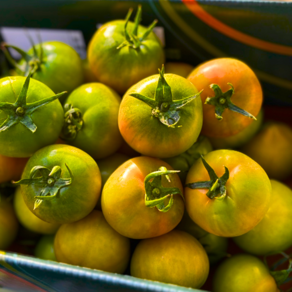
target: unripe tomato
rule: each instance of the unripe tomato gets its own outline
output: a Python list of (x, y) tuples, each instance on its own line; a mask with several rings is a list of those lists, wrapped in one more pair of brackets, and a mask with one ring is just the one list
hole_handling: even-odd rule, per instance
[(228, 137), (236, 134), (252, 123), (252, 119), (259, 114), (263, 99), (263, 95), (260, 83), (252, 69), (242, 62), (236, 59), (230, 58), (218, 58), (206, 62), (196, 67), (188, 76), (188, 80), (194, 84), (198, 90), (203, 90), (201, 96), (203, 104), (203, 123), (202, 134), (208, 137)]
[(122, 138), (118, 126), (118, 115), (121, 99), (117, 93), (107, 86), (101, 83), (89, 83), (81, 86), (74, 90), (65, 101), (64, 112), (65, 110), (65, 121), (62, 131), (61, 138), (71, 145), (81, 149), (87, 153), (95, 159), (99, 159), (104, 158), (116, 152), (122, 144)]
[(186, 182), (187, 186), (185, 190), (186, 208), (191, 219), (202, 228), (210, 233), (224, 237), (232, 237), (241, 235), (247, 232), (256, 226), (263, 218), (269, 207), (272, 190), (270, 181), (267, 175), (260, 165), (244, 154), (237, 151), (229, 150), (217, 150), (208, 153), (204, 159), (197, 160), (191, 168), (188, 174)]
[(100, 195), (101, 187), (101, 178), (99, 169), (93, 158), (83, 151), (73, 146), (59, 144), (55, 144), (41, 149), (32, 156), (27, 163), (22, 176), (22, 180), (16, 183), (21, 185), (21, 191), (25, 202), (28, 207), (36, 216), (45, 221), (51, 223), (63, 224), (73, 222), (81, 219), (88, 215), (95, 207)]
[(35, 257), (46, 260), (56, 261), (56, 259), (54, 251), (54, 241), (55, 235), (45, 235), (41, 237), (41, 238), (38, 242), (35, 248), (34, 253)]
[(292, 129), (287, 125), (283, 123), (275, 122), (270, 122), (265, 124), (260, 132), (249, 141), (241, 150), (253, 159), (262, 166), (269, 176), (271, 178), (282, 180), (288, 177), (292, 172)]
[(291, 212), (292, 204), (292, 190), (282, 183), (271, 179), (272, 191), (272, 195), (270, 205), (268, 211), (258, 225), (248, 232), (238, 237), (234, 237), (233, 239), (240, 248), (249, 253), (257, 255), (266, 255), (283, 251), (292, 246), (292, 228), (291, 230), (292, 220)]
[(198, 91), (189, 81), (182, 77), (172, 74), (164, 74), (163, 67), (159, 75), (154, 75), (144, 79), (130, 88), (123, 97), (120, 107), (118, 120), (120, 132), (127, 143), (135, 150), (143, 155), (154, 157), (165, 158), (172, 157), (180, 154), (190, 148), (196, 141), (200, 133), (202, 125), (202, 106)]
[(217, 269), (214, 276), (213, 283), (213, 291), (217, 292), (279, 292), (277, 285), (274, 279), (270, 273), (268, 269), (261, 260), (253, 256), (246, 254), (240, 254), (232, 256), (231, 258), (225, 260)]
[[(102, 192), (101, 203), (103, 213), (108, 223), (119, 233), (129, 238), (138, 239), (148, 238), (158, 236), (168, 232), (175, 228), (183, 216), (184, 206), (182, 195), (182, 186), (179, 178), (177, 174), (170, 171), (161, 170), (161, 166), (168, 169), (172, 169), (168, 164), (161, 160), (149, 157), (140, 156), (127, 161), (120, 166), (114, 171), (105, 184)], [(167, 180), (167, 174), (170, 181)]]
[(141, 19), (141, 8), (139, 8), (136, 16), (135, 23), (129, 21), (131, 13), (128, 14), (126, 20), (117, 20), (111, 21), (101, 26), (94, 35), (91, 40), (88, 47), (88, 61), (92, 71), (100, 82), (109, 86), (115, 90), (120, 94), (124, 94), (127, 89), (142, 79), (156, 73), (158, 68), (164, 63), (164, 54), (162, 46), (156, 35), (151, 31), (155, 23), (148, 28), (138, 24)]
[(57, 140), (63, 125), (63, 110), (61, 104), (57, 99), (61, 94), (55, 95), (53, 91), (46, 85), (36, 80), (19, 76), (9, 77), (0, 79), (0, 154), (12, 157), (28, 157), (41, 148), (54, 143)]
[(55, 234), (60, 225), (61, 224), (55, 223), (49, 223), (42, 220), (35, 215), (31, 211), (27, 206), (24, 201), (23, 196), (21, 192), (21, 187), (17, 188), (14, 197), (14, 208), (17, 219), (18, 219), (22, 226), (31, 231), (41, 234)]
[(194, 288), (200, 288), (206, 280), (209, 272), (209, 263), (207, 255), (201, 244), (192, 236), (185, 232), (177, 230), (173, 230), (173, 231), (158, 237), (142, 240), (137, 246), (132, 257), (131, 264), (131, 275), (140, 278)]
[(127, 267), (130, 257), (130, 243), (129, 239), (121, 235), (112, 228), (109, 225), (100, 211), (94, 210), (94, 211), (81, 220), (70, 224), (65, 224), (60, 227), (55, 237), (54, 247), (57, 260), (61, 262), (115, 273), (123, 273)]
[(0, 250), (4, 250), (10, 246), (15, 239), (16, 238), (19, 224), (14, 211), (12, 204), (5, 199), (4, 197), (0, 196)]

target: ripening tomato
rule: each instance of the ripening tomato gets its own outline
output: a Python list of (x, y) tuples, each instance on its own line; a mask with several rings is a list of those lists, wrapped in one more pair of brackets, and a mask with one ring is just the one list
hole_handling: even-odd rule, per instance
[(48, 41), (33, 45), (26, 53), (19, 48), (10, 45), (4, 44), (4, 47), (12, 48), (16, 50), (21, 54), (22, 58), (18, 64), (15, 62), (6, 50), (3, 50), (8, 59), (21, 75), (28, 76), (29, 70), (32, 74), (32, 77), (36, 80), (38, 80), (47, 85), (53, 92), (57, 93), (63, 91), (71, 91), (83, 83), (83, 67), (81, 59), (77, 52), (72, 47), (65, 43), (58, 41)]
[(1, 155), (0, 156), (0, 183), (7, 182), (12, 180), (16, 180), (20, 179), (23, 170), (28, 159), (29, 158), (18, 158), (8, 157)]
[(271, 179), (272, 191), (272, 195), (270, 205), (268, 211), (258, 225), (248, 232), (238, 237), (234, 237), (233, 239), (240, 248), (249, 253), (257, 255), (266, 255), (282, 251), (284, 251), (292, 245), (292, 228), (291, 230), (292, 220), (291, 212), (292, 204), (292, 190), (282, 183)]
[(236, 134), (251, 124), (260, 111), (263, 99), (263, 95), (260, 83), (252, 69), (242, 62), (236, 59), (230, 58), (218, 58), (206, 62), (196, 67), (190, 74), (188, 78), (196, 87), (199, 91), (203, 90), (201, 96), (203, 104), (203, 123), (202, 134), (208, 137), (228, 137)]
[(57, 261), (79, 266), (102, 270), (114, 273), (123, 273), (127, 267), (130, 257), (130, 243), (129, 239), (121, 235), (112, 228), (110, 226), (105, 220), (103, 214), (99, 211), (95, 210), (81, 220), (73, 223), (61, 225), (55, 237), (54, 246)]
[(118, 115), (121, 98), (116, 92), (104, 84), (95, 82), (82, 85), (73, 91), (66, 100), (64, 108), (65, 114), (65, 119), (62, 131), (61, 138), (71, 145), (81, 149), (87, 153), (95, 159), (99, 159), (104, 158), (116, 152), (123, 142), (118, 126)]
[(143, 155), (154, 157), (165, 158), (172, 157), (181, 154), (192, 146), (196, 141), (200, 133), (202, 125), (202, 104), (197, 89), (189, 81), (184, 78), (174, 74), (164, 74), (164, 66), (158, 75), (154, 75), (144, 79), (130, 88), (126, 93), (123, 98), (120, 106), (118, 122), (120, 131), (125, 141), (135, 150)]
[(100, 82), (109, 86), (115, 90), (120, 94), (124, 94), (127, 89), (142, 79), (156, 73), (158, 68), (164, 63), (164, 51), (158, 37), (151, 31), (157, 22), (155, 20), (149, 28), (139, 25), (141, 18), (141, 7), (139, 7), (134, 23), (129, 20), (132, 10), (129, 11), (126, 20), (116, 20), (106, 23), (99, 28), (90, 41), (88, 48), (88, 61), (92, 71)]
[(156, 281), (194, 288), (200, 288), (207, 279), (209, 271), (209, 263), (207, 255), (201, 244), (192, 236), (185, 232), (178, 230), (174, 230), (158, 237), (142, 240), (137, 246), (132, 257), (131, 264), (131, 275), (135, 277)]
[(34, 253), (35, 257), (46, 260), (56, 261), (56, 259), (54, 251), (54, 241), (55, 235), (45, 235), (41, 237), (41, 238), (38, 242), (35, 248)]
[(263, 127), (259, 133), (255, 136), (241, 149), (245, 154), (249, 156), (262, 166), (267, 173), (269, 177), (275, 179), (282, 180), (286, 178), (292, 174), (292, 129), (287, 125), (283, 123), (277, 122), (267, 122)]
[(212, 145), (215, 149), (235, 149), (241, 147), (249, 142), (259, 131), (263, 123), (263, 110), (261, 110), (257, 116), (257, 121), (253, 120), (251, 124), (245, 128), (240, 132), (232, 136), (217, 138), (209, 137), (209, 139)]
[(63, 111), (60, 101), (55, 99), (60, 97), (63, 93), (55, 95), (53, 91), (43, 83), (29, 77), (14, 76), (16, 77), (8, 77), (0, 79), (0, 154), (12, 157), (28, 157), (41, 148), (54, 143), (57, 140), (63, 125)]
[(27, 229), (34, 232), (41, 234), (55, 234), (60, 225), (61, 224), (53, 223), (49, 223), (42, 220), (35, 215), (31, 211), (27, 206), (24, 201), (23, 196), (21, 192), (21, 188), (19, 186), (16, 190), (14, 197), (14, 208), (17, 218), (21, 224), (23, 226)]
[(232, 237), (241, 235), (247, 232), (256, 226), (263, 218), (269, 207), (272, 190), (270, 181), (267, 175), (260, 165), (244, 154), (237, 151), (229, 150), (217, 150), (208, 153), (204, 158), (197, 160), (191, 168), (187, 176), (185, 192), (186, 208), (189, 215), (193, 221), (206, 231), (215, 235), (225, 237)]
[(179, 223), (183, 215), (184, 210), (183, 193), (182, 185), (178, 176), (171, 168), (168, 164), (161, 160), (149, 157), (140, 156), (129, 160), (124, 163), (115, 170), (109, 178), (103, 188), (101, 199), (101, 204), (103, 213), (108, 223), (119, 233), (127, 237), (135, 239), (140, 239), (153, 237), (161, 235), (170, 231)]
[(62, 224), (73, 222), (81, 219), (88, 215), (95, 207), (100, 195), (101, 187), (101, 176), (98, 166), (92, 157), (83, 151), (73, 146), (59, 144), (55, 144), (43, 148), (38, 151), (29, 159), (24, 170), (21, 180), (15, 183), (21, 185), (21, 191), (25, 202), (31, 212), (41, 219), (49, 223)]
[(214, 276), (213, 283), (213, 291), (216, 292), (279, 292), (275, 280), (263, 262), (259, 259), (253, 256), (246, 254), (239, 254), (225, 260), (217, 269)]
[(19, 225), (12, 205), (5, 197), (0, 195), (0, 250), (4, 250), (10, 246), (15, 239), (17, 235)]

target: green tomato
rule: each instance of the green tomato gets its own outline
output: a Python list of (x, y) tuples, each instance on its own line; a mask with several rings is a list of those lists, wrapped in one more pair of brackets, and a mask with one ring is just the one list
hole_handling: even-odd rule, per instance
[(10, 246), (15, 239), (17, 235), (19, 225), (16, 217), (15, 214), (12, 204), (5, 199), (4, 196), (0, 196), (0, 250), (4, 250)]
[(19, 76), (9, 77), (0, 79), (0, 154), (5, 156), (16, 157), (26, 157), (30, 156), (39, 149), (48, 145), (52, 144), (57, 140), (63, 124), (63, 110), (61, 104), (57, 99), (61, 94), (55, 95), (53, 91), (44, 84), (36, 80)]
[(261, 260), (253, 256), (245, 254), (240, 254), (232, 256), (231, 258), (225, 260), (217, 269), (214, 276), (213, 281), (213, 290), (211, 291), (218, 292), (278, 292), (277, 284), (274, 279), (269, 272), (268, 268), (264, 264)]
[(173, 231), (158, 237), (142, 240), (137, 246), (132, 257), (131, 264), (131, 275), (140, 278), (194, 288), (200, 288), (207, 279), (209, 271), (209, 263), (207, 255), (201, 244), (192, 236), (182, 231), (174, 230)]
[(22, 180), (16, 183), (21, 184), (21, 190), (25, 202), (28, 207), (36, 216), (45, 221), (51, 223), (63, 224), (73, 222), (82, 219), (94, 209), (99, 198), (101, 189), (101, 178), (99, 169), (95, 161), (88, 154), (81, 150), (72, 146), (66, 145), (56, 144), (41, 149), (32, 156), (27, 163), (22, 176)]
[(64, 108), (65, 112), (65, 121), (61, 137), (69, 144), (81, 149), (90, 155), (95, 159), (100, 159), (108, 156), (117, 151), (122, 144), (122, 138), (118, 128), (118, 115), (121, 99), (117, 93), (106, 85), (99, 83), (89, 83), (81, 86), (74, 90), (66, 100)]
[(186, 151), (177, 156), (163, 159), (165, 161), (170, 165), (171, 165), (173, 169), (180, 170), (178, 174), (183, 184), (185, 183), (186, 177), (189, 170), (193, 163), (203, 155), (203, 156), (213, 150), (212, 146), (208, 138), (203, 136), (200, 136), (196, 142)]
[(45, 235), (41, 237), (41, 238), (38, 242), (35, 248), (34, 253), (35, 257), (46, 260), (56, 261), (56, 259), (54, 251), (54, 241), (55, 235)]
[(35, 45), (26, 52), (25, 52), (20, 49), (13, 46), (6, 45), (6, 47), (11, 47), (19, 52), (23, 57), (17, 65), (6, 51), (4, 51), (10, 62), (16, 66), (18, 72), (22, 75), (27, 76), (30, 70), (33, 78), (40, 81), (50, 87), (55, 93), (63, 91), (71, 91), (83, 83), (84, 76), (82, 60), (76, 51), (69, 45), (59, 41), (48, 41)]
[(127, 267), (130, 257), (130, 243), (129, 239), (121, 235), (112, 228), (111, 228), (100, 211), (95, 210), (82, 220), (69, 224), (65, 224), (60, 227), (55, 237), (54, 246), (56, 257), (58, 261), (70, 264), (116, 273), (123, 273)]
[(130, 88), (123, 97), (120, 108), (119, 115), (119, 129), (125, 141), (135, 150), (143, 155), (162, 158), (167, 158), (179, 155), (191, 147), (196, 141), (200, 133), (202, 125), (202, 103), (197, 90), (187, 79), (174, 74), (164, 74), (164, 67), (159, 74), (144, 79)]
[(249, 253), (257, 255), (265, 255), (285, 250), (292, 245), (292, 228), (291, 230), (292, 220), (291, 212), (292, 204), (292, 190), (282, 183), (271, 179), (272, 191), (272, 195), (269, 209), (262, 220), (250, 231), (238, 237), (232, 238), (240, 248)]
[(263, 121), (263, 110), (260, 110), (259, 114), (256, 116), (257, 120), (253, 120), (251, 124), (245, 128), (240, 132), (232, 136), (217, 138), (213, 137), (209, 137), (209, 139), (211, 143), (215, 149), (232, 149), (241, 147), (250, 141), (256, 134), (260, 129), (262, 125)]
[(27, 229), (34, 232), (41, 234), (55, 234), (60, 225), (61, 224), (53, 223), (49, 223), (42, 220), (35, 215), (31, 211), (26, 205), (24, 201), (23, 196), (21, 192), (21, 188), (17, 188), (14, 198), (14, 208), (17, 218), (21, 224), (23, 226)]
[(127, 20), (116, 20), (108, 22), (99, 28), (90, 41), (88, 49), (88, 61), (92, 71), (100, 82), (109, 86), (115, 90), (120, 94), (124, 94), (127, 89), (142, 79), (156, 73), (158, 68), (164, 63), (164, 54), (162, 46), (156, 35), (151, 31), (155, 23), (151, 27), (147, 28), (139, 24), (141, 16), (141, 7), (139, 9), (134, 23), (129, 21), (130, 13), (127, 16)]

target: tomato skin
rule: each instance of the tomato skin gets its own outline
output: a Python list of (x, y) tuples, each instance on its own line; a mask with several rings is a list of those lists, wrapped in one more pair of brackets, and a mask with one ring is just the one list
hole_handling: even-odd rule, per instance
[(0, 155), (0, 183), (7, 182), (12, 180), (16, 180), (20, 179), (23, 170), (28, 159), (26, 158), (16, 158)]
[(274, 279), (270, 274), (268, 269), (261, 260), (253, 256), (246, 254), (239, 254), (231, 257), (224, 261), (217, 269), (214, 276), (213, 283), (213, 291), (216, 292), (268, 292), (279, 292), (278, 288)]
[[(117, 49), (117, 47), (125, 41), (124, 30), (125, 20), (116, 20), (107, 23), (98, 29), (92, 38), (89, 44), (87, 54), (89, 64), (92, 71), (100, 82), (109, 86), (115, 90), (120, 94), (123, 94), (133, 85), (144, 78), (157, 73), (157, 68), (160, 68), (164, 61), (164, 53), (160, 41), (152, 31), (142, 43), (139, 49), (135, 49), (127, 46)], [(138, 34), (143, 34), (147, 29), (139, 24)], [(128, 31), (132, 31), (134, 27), (134, 23), (130, 21), (128, 23)]]
[(55, 223), (56, 224), (49, 223), (42, 220), (32, 213), (26, 205), (24, 201), (23, 196), (21, 192), (21, 188), (17, 188), (14, 197), (14, 203), (13, 201), (15, 213), (18, 220), (25, 228), (33, 232), (35, 232), (41, 234), (55, 234), (60, 225)]
[(234, 87), (234, 93), (231, 100), (234, 104), (255, 116), (257, 116), (261, 107), (263, 99), (263, 95), (260, 83), (253, 71), (244, 63), (236, 59), (230, 58), (218, 58), (206, 62), (198, 66), (192, 71), (188, 77), (188, 80), (194, 84), (199, 91), (203, 89), (201, 96), (203, 104), (203, 123), (202, 134), (208, 137), (228, 137), (236, 134), (252, 123), (252, 119), (227, 109), (226, 108), (222, 115), (223, 119), (219, 122), (215, 116), (214, 106), (204, 104), (207, 97), (214, 97), (214, 92), (210, 87), (211, 84), (218, 84), (224, 93), (231, 88), (227, 83), (231, 83)]
[[(204, 158), (207, 162), (214, 170), (219, 178), (224, 174), (224, 166), (229, 169), (230, 174), (226, 184), (226, 196), (222, 198), (217, 198), (211, 199), (206, 195), (209, 189), (192, 189), (186, 186), (185, 191), (186, 208), (189, 215), (195, 223), (208, 232), (218, 236), (227, 237), (232, 237), (241, 235), (247, 232), (256, 226), (263, 218), (269, 207), (272, 189), (270, 181), (266, 173), (257, 163), (247, 156), (237, 151), (229, 150), (217, 150), (208, 153)], [(186, 183), (209, 181), (210, 177), (201, 160), (197, 160), (191, 168), (187, 177)]]
[[(20, 123), (13, 125), (6, 130), (0, 133), (0, 154), (11, 157), (28, 157), (41, 148), (54, 143), (57, 140), (63, 125), (63, 110), (61, 104), (57, 99), (39, 108), (31, 114), (32, 119), (37, 127), (37, 130), (33, 133)], [(9, 77), (0, 79), (0, 101), (14, 103), (21, 90), (25, 80), (25, 77), (19, 76)], [(44, 84), (31, 78), (27, 95), (27, 103), (31, 103), (55, 95), (53, 91)], [(0, 111), (0, 125), (8, 118), (4, 111)]]
[(253, 120), (251, 124), (235, 135), (222, 138), (209, 138), (210, 141), (214, 149), (235, 149), (241, 147), (246, 144), (259, 132), (261, 127), (263, 123), (263, 110), (261, 110), (257, 116), (257, 121)]
[(292, 220), (291, 216), (292, 200), (292, 190), (282, 183), (271, 179), (272, 191), (272, 196), (269, 209), (260, 223), (247, 233), (243, 234), (242, 236), (233, 238), (235, 242), (240, 248), (249, 253), (257, 255), (265, 255), (285, 250), (292, 245), (292, 232), (291, 228)]
[(7, 201), (2, 197), (0, 203), (0, 250), (4, 250), (10, 246), (11, 244), (15, 239), (17, 235), (19, 224), (14, 212), (13, 207), (11, 203)]
[(65, 136), (63, 138), (71, 145), (81, 149), (87, 153), (95, 159), (99, 159), (104, 158), (116, 152), (122, 144), (123, 140), (118, 128), (118, 115), (121, 98), (116, 92), (104, 84), (98, 83), (87, 83), (74, 90), (66, 100), (65, 104), (71, 104), (74, 108), (78, 108), (81, 112), (83, 121), (83, 125), (81, 129), (77, 134), (75, 139), (71, 140), (67, 140)]
[(61, 226), (56, 235), (54, 245), (56, 258), (60, 262), (106, 271), (114, 273), (124, 273), (130, 258), (130, 243), (129, 239), (121, 235), (111, 228), (100, 211), (95, 210), (86, 217), (79, 221), (69, 224), (65, 224)]
[(84, 83), (98, 82), (97, 78), (95, 76), (91, 70), (89, 66), (88, 59), (83, 59), (85, 60), (82, 60), (83, 67), (84, 79)]
[(165, 65), (165, 72), (168, 73), (176, 74), (185, 78), (187, 78), (190, 73), (194, 70), (194, 66), (191, 65), (186, 63), (180, 62), (167, 62)]
[[(118, 122), (120, 131), (125, 141), (135, 150), (143, 155), (154, 157), (165, 158), (172, 157), (180, 154), (190, 148), (195, 142), (199, 136), (202, 125), (202, 105), (199, 96), (180, 110), (181, 119), (175, 128), (168, 127), (160, 122), (159, 119), (151, 116), (151, 107), (141, 101), (129, 95), (132, 93), (139, 93), (153, 99), (157, 84), (159, 75), (154, 75), (142, 80), (133, 86), (125, 93), (120, 106)], [(188, 81), (184, 78), (173, 74), (165, 74), (164, 77), (171, 88), (173, 100), (177, 100), (194, 95), (199, 91)]]
[[(76, 51), (69, 45), (59, 41), (48, 41), (34, 46), (39, 53), (41, 44), (43, 51), (43, 60), (40, 66), (40, 69), (33, 74), (33, 78), (42, 82), (50, 88), (56, 93), (64, 91), (70, 92), (83, 83), (83, 79), (84, 79), (82, 62), (80, 57)], [(33, 55), (33, 50), (31, 47), (28, 52), (29, 55)], [(23, 62), (22, 60), (20, 64)]]
[(292, 145), (292, 129), (287, 125), (283, 123), (275, 122), (267, 122), (263, 127), (261, 131), (248, 142), (241, 150), (244, 153), (249, 156), (261, 165), (270, 177), (278, 180), (282, 180), (286, 178), (292, 174), (292, 153), (291, 149)]
[[(173, 195), (174, 202), (170, 210), (164, 213), (159, 211), (155, 208), (150, 208), (145, 206), (145, 194), (144, 179), (150, 173), (159, 169), (159, 167), (164, 166), (168, 169), (172, 169), (169, 165), (161, 160), (149, 157), (141, 156), (128, 160), (116, 169), (109, 178), (103, 188), (101, 199), (102, 210), (106, 220), (117, 232), (129, 238), (138, 239), (148, 238), (158, 236), (168, 232), (175, 228), (183, 216), (184, 208), (183, 200), (180, 195)], [(175, 174), (170, 174), (171, 182), (169, 184), (163, 176), (162, 181), (162, 185), (169, 187), (176, 187), (183, 191), (179, 177)]]
[(56, 261), (56, 259), (54, 251), (54, 241), (55, 235), (45, 235), (41, 237), (41, 238), (38, 242), (35, 248), (34, 253), (35, 257), (46, 260)]
[(67, 145), (55, 144), (41, 149), (34, 154), (29, 160), (23, 172), (22, 179), (29, 178), (31, 169), (36, 166), (44, 166), (51, 169), (55, 166), (60, 166), (62, 170), (61, 178), (70, 178), (70, 174), (65, 165), (66, 163), (72, 173), (72, 182), (70, 185), (60, 189), (58, 195), (50, 200), (44, 200), (39, 207), (34, 210), (35, 196), (40, 194), (42, 188), (36, 185), (21, 185), (21, 191), (24, 197), (24, 200), (29, 209), (38, 217), (46, 222), (62, 224), (73, 222), (82, 219), (92, 211), (96, 204), (99, 198), (101, 189), (101, 178), (99, 169), (95, 161), (85, 152), (75, 147)]
[(131, 275), (135, 277), (168, 283), (183, 286), (195, 288), (200, 288), (206, 280), (209, 272), (209, 263), (207, 255), (202, 246), (194, 237), (182, 231), (174, 230), (161, 236), (140, 241), (133, 254), (131, 262)]

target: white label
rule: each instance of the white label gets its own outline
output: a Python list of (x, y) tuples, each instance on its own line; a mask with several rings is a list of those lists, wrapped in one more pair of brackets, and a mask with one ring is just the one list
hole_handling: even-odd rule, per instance
[[(1, 27), (0, 30), (3, 40), (8, 44), (13, 45), (20, 48), (25, 51), (32, 47), (32, 46), (27, 35), (29, 35), (35, 44), (39, 43), (39, 35), (42, 42), (47, 41), (60, 41), (65, 43), (69, 45), (75, 49), (82, 59), (86, 59), (86, 47), (82, 32), (78, 30), (45, 29), (25, 28), (21, 28)], [(20, 60), (20, 54), (15, 51), (16, 50), (11, 49), (10, 51), (13, 57)]]

